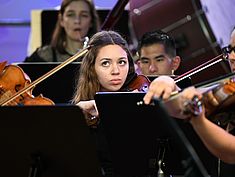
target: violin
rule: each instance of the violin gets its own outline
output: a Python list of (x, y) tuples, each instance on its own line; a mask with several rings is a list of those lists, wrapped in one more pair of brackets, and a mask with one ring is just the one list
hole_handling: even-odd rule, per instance
[[(27, 74), (18, 66), (14, 65), (7, 65), (7, 61), (0, 63), (0, 103), (9, 98), (16, 93), (31, 83), (31, 81)], [(44, 97), (41, 95), (34, 97), (32, 94), (32, 89), (24, 93), (20, 95), (20, 96), (5, 105), (11, 106), (16, 105), (54, 105), (54, 102), (48, 98)]]
[(215, 122), (220, 122), (221, 126), (226, 126), (230, 121), (234, 121), (235, 119), (234, 109), (235, 103), (235, 77), (233, 72), (232, 75), (223, 79), (220, 80), (214, 83), (210, 84), (211, 89), (210, 89), (204, 93), (203, 94), (203, 99), (201, 100), (205, 107), (205, 111), (206, 117)]
[(141, 75), (137, 75), (128, 85), (126, 89), (126, 91), (132, 91), (137, 90), (141, 92), (147, 92), (150, 84), (151, 82), (148, 78), (147, 76), (143, 75), (139, 74)]
[[(206, 117), (211, 120), (216, 121), (220, 119), (222, 114), (225, 115), (224, 113), (229, 113), (230, 115), (229, 120), (226, 120), (223, 118), (222, 122), (226, 123), (235, 118), (234, 112), (235, 96), (235, 73), (230, 73), (230, 74), (214, 79), (214, 81), (207, 81), (207, 83), (202, 83), (194, 86), (197, 90), (203, 94), (202, 100), (200, 100), (196, 97), (189, 101), (182, 100), (179, 93), (174, 95), (168, 100), (164, 102), (165, 106), (167, 110), (171, 116), (184, 119), (188, 117), (188, 114), (195, 116), (199, 115), (202, 110), (202, 106), (204, 104)], [(179, 107), (183, 101), (184, 103), (184, 108)], [(229, 116), (224, 116), (227, 117)]]
[[(8, 78), (4, 80), (3, 74), (4, 76), (7, 70), (6, 69), (6, 62), (1, 63), (0, 70), (1, 71), (2, 69), (2, 72), (0, 72), (1, 75), (0, 80), (2, 79), (4, 81), (0, 82), (0, 87), (2, 91), (0, 102), (0, 106), (6, 106), (4, 105), (14, 104), (13, 101), (16, 104), (22, 104), (17, 102), (21, 100), (20, 98), (26, 98), (22, 100), (26, 100), (30, 94), (31, 94), (32, 90), (35, 86), (61, 69), (66, 66), (70, 63), (74, 61), (78, 58), (86, 54), (91, 46), (88, 46), (83, 49), (59, 65), (48, 72), (31, 83), (30, 84), (30, 80), (26, 78), (26, 82), (24, 83), (25, 82), (19, 83), (23, 85), (19, 85), (17, 81), (16, 84), (12, 86), (12, 89), (8, 88), (4, 88), (7, 83), (10, 83), (8, 79), (10, 79)], [(16, 66), (10, 65), (11, 67), (9, 68), (18, 68), (19, 73), (23, 73), (22, 76), (26, 76), (22, 69)], [(10, 78), (15, 78), (14, 73)], [(40, 99), (42, 96), (36, 97), (36, 99)], [(8, 95), (9, 91), (11, 93)], [(38, 103), (37, 103), (35, 104), (40, 104)]]

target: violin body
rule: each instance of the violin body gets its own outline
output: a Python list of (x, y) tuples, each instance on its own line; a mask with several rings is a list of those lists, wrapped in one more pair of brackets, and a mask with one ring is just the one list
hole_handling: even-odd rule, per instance
[(127, 90), (130, 91), (138, 90), (139, 91), (143, 92), (147, 92), (148, 89), (151, 82), (148, 78), (149, 77), (147, 77), (143, 75), (136, 75), (138, 76), (134, 79), (133, 80), (128, 86)]
[(202, 109), (201, 106), (204, 105), (206, 117), (211, 120), (216, 122), (218, 121), (222, 124), (226, 124), (230, 121), (235, 119), (235, 113), (234, 109), (235, 103), (235, 73), (230, 76), (226, 76), (222, 79), (218, 79), (217, 81), (206, 84), (200, 87), (196, 88), (199, 92), (201, 92), (203, 96), (201, 100), (197, 99), (196, 97), (191, 100), (185, 100), (181, 97), (181, 93), (172, 96), (171, 98), (164, 102), (164, 104), (169, 114), (174, 117), (185, 119), (190, 115), (196, 116), (201, 113)]
[[(31, 81), (27, 74), (25, 74), (21, 68), (15, 65), (6, 65), (6, 62), (2, 62), (1, 64), (0, 62), (0, 103), (2, 103), (7, 99), (27, 86), (31, 83)], [(54, 105), (53, 101), (40, 95), (36, 97), (35, 98), (32, 94), (32, 89), (28, 91), (23, 93), (15, 99), (6, 105)]]
[(27, 97), (23, 99), (25, 100), (21, 103), (25, 106), (38, 105), (38, 106), (41, 105), (54, 105), (54, 102), (48, 98), (42, 96), (44, 95), (40, 94), (39, 96), (33, 97)]
[(204, 97), (203, 98), (203, 102), (205, 106), (205, 112), (207, 117), (211, 120), (215, 122), (220, 122), (221, 126), (226, 126), (230, 121), (234, 121), (235, 119), (235, 113), (234, 109), (235, 103), (235, 78), (233, 77), (229, 78), (221, 83), (216, 87), (210, 91), (206, 93)]

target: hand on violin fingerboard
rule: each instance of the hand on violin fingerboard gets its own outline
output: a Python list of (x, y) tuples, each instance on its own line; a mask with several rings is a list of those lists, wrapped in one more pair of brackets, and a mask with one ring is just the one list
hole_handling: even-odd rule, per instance
[(159, 77), (155, 79), (152, 81), (146, 94), (144, 97), (144, 102), (145, 104), (149, 104), (153, 98), (159, 98), (165, 100), (169, 98), (172, 94), (174, 92), (181, 89), (176, 85), (174, 80), (171, 77), (167, 76), (159, 76)]

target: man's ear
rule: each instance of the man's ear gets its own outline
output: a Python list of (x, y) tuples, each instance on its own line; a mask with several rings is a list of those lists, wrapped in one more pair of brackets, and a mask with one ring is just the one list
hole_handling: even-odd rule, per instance
[(180, 65), (181, 61), (181, 58), (178, 56), (177, 56), (173, 58), (172, 63), (172, 68), (174, 71), (178, 69)]

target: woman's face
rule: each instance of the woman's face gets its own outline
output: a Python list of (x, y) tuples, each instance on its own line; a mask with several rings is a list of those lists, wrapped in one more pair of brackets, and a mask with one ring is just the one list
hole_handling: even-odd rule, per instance
[(100, 49), (96, 58), (95, 65), (95, 70), (97, 74), (98, 79), (101, 85), (101, 91), (118, 91), (123, 85), (127, 77), (129, 69), (129, 64), (127, 54), (125, 50), (118, 45), (109, 45), (105, 46)]
[(65, 9), (63, 16), (61, 17), (61, 21), (60, 23), (63, 28), (64, 28), (68, 38), (71, 40), (80, 41), (84, 40), (84, 37), (86, 37), (89, 30), (92, 25), (92, 21), (91, 14), (89, 7), (87, 3), (83, 1), (72, 1)]

